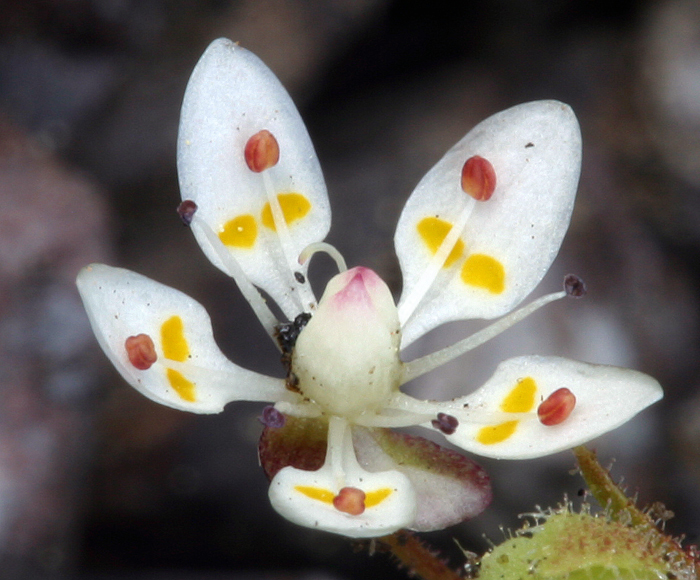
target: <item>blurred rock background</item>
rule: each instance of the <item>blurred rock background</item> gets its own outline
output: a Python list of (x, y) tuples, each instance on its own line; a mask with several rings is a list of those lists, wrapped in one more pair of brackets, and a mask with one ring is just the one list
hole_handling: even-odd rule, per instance
[[(666, 400), (594, 445), (643, 504), (661, 500), (677, 515), (666, 528), (695, 542), (700, 531), (700, 337), (698, 333), (700, 224), (700, 6), (696, 0), (636, 1), (565, 0), (407, 3), (400, 0), (4, 0), (0, 28), (0, 573), (1, 578), (156, 579), (405, 577), (383, 557), (354, 552), (347, 540), (297, 528), (278, 517), (267, 504), (265, 479), (256, 462), (259, 406), (237, 403), (218, 416), (192, 416), (158, 406), (129, 389), (108, 364), (92, 337), (72, 280), (81, 266), (96, 260), (130, 268), (185, 291), (208, 307), (221, 348), (235, 361), (262, 372), (280, 373), (277, 354), (231, 283), (208, 263), (173, 211), (180, 200), (174, 163), (179, 104), (191, 69), (210, 40), (225, 35), (257, 53), (281, 78), (305, 117), (328, 181), (334, 217), (330, 239), (349, 261), (375, 268), (398, 293), (401, 279), (390, 239), (403, 202), (422, 175), (477, 121), (514, 103), (552, 97), (573, 105), (584, 133), (584, 166), (576, 211), (560, 256), (537, 293), (552, 291), (566, 272), (579, 273), (590, 286), (586, 300), (560, 302), (410, 388), (426, 396), (447, 397), (476, 388), (504, 357), (530, 353), (555, 354), (637, 368), (656, 376), (665, 387)], [(482, 460), (494, 479), (495, 503), (480, 517), (443, 533), (426, 535), (457, 564), (460, 560), (452, 538), (477, 553), (503, 537), (499, 526), (518, 527), (518, 514), (576, 496), (581, 486), (569, 454), (520, 463)], [(434, 333), (417, 348), (436, 348), (479, 326), (463, 322)], [(316, 267), (321, 286), (324, 264)]]

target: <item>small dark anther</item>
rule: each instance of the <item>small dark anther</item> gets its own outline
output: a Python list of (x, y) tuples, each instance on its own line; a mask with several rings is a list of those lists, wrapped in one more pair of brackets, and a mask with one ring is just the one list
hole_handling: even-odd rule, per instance
[(437, 419), (431, 421), (431, 423), (434, 428), (439, 430), (446, 435), (450, 435), (454, 433), (459, 425), (459, 421), (455, 417), (445, 413), (438, 413)]
[(311, 313), (302, 313), (295, 317), (294, 322), (286, 322), (278, 324), (275, 328), (274, 335), (282, 351), (281, 360), (283, 366), (287, 374), (286, 388), (295, 392), (299, 392), (298, 386), (298, 380), (292, 371), (292, 353), (299, 334), (311, 318)]
[(582, 297), (586, 294), (587, 290), (586, 286), (583, 280), (579, 277), (573, 274), (569, 274), (565, 276), (564, 283), (564, 288), (568, 296), (576, 298)]
[(300, 272), (296, 271), (298, 272), (294, 272), (294, 276), (297, 282), (301, 284), (305, 283), (305, 279), (304, 275)]
[(529, 148), (534, 147), (534, 143), (530, 142), (528, 142), (525, 146), (525, 148)]
[(185, 200), (177, 207), (177, 212), (181, 219), (184, 225), (188, 226), (190, 225), (194, 215), (198, 208), (197, 204), (191, 200)]
[(289, 322), (281, 323), (275, 327), (275, 336), (284, 354), (285, 353), (291, 353), (301, 330), (303, 329), (311, 318), (311, 313), (302, 313), (295, 317), (294, 322)]
[(276, 429), (284, 426), (286, 422), (286, 417), (271, 405), (265, 407), (262, 412), (262, 414), (259, 418), (260, 422), (267, 427)]

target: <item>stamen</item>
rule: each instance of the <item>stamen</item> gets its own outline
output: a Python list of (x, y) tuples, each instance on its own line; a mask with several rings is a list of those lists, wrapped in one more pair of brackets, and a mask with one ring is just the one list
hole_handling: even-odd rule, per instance
[[(308, 402), (297, 403), (286, 401), (281, 401), (275, 404), (276, 409), (285, 415), (301, 418), (316, 418), (321, 416), (322, 412), (316, 404)], [(300, 396), (290, 392), (290, 395), (295, 395), (298, 400), (302, 400)]]
[(301, 252), (298, 258), (299, 265), (304, 265), (316, 252), (324, 252), (335, 261), (336, 264), (340, 273), (347, 271), (347, 266), (343, 257), (335, 247), (325, 242), (317, 242), (309, 245)]
[(297, 340), (300, 333), (311, 318), (311, 313), (301, 313), (291, 322), (280, 323), (275, 329), (275, 336), (282, 352), (281, 361), (285, 369), (287, 376), (287, 387), (298, 392), (298, 379), (292, 371), (292, 353)]
[(278, 324), (275, 329), (275, 335), (283, 353), (291, 353), (296, 343), (298, 337), (300, 333), (312, 317), (311, 313), (301, 313), (291, 322), (287, 322)]
[(455, 246), (464, 229), (476, 202), (471, 196), (465, 200), (465, 205), (456, 221), (441, 243), (438, 249), (433, 256), (406, 300), (402, 300), (398, 307), (399, 320), (402, 327), (404, 326), (433, 284), (440, 270)]
[(442, 402), (428, 401), (416, 399), (402, 392), (398, 391), (386, 402), (381, 413), (371, 413), (361, 414), (354, 418), (353, 422), (357, 425), (368, 427), (395, 428), (407, 427), (426, 424), (443, 412), (448, 404)]
[(447, 427), (448, 432), (453, 425), (456, 431), (460, 422), (467, 421), (472, 424), (492, 425), (513, 418), (525, 418), (530, 413), (506, 413), (499, 410), (491, 412), (486, 412), (482, 409), (473, 410), (469, 408), (468, 397), (464, 397), (447, 401), (429, 401), (417, 399), (398, 391), (385, 405), (382, 414), (372, 414), (360, 415), (353, 419), (354, 424), (367, 427), (396, 428), (430, 424), (435, 428), (448, 435), (453, 433), (445, 432), (442, 427)]
[(549, 426), (558, 425), (568, 418), (575, 406), (576, 402), (576, 396), (567, 388), (560, 388), (549, 395), (539, 406), (537, 410), (538, 418), (543, 425)]
[(156, 362), (157, 356), (154, 343), (150, 336), (146, 334), (141, 334), (128, 337), (125, 342), (125, 348), (127, 352), (130, 363), (139, 370), (147, 370)]
[(434, 428), (439, 430), (446, 435), (450, 435), (454, 434), (459, 425), (457, 418), (451, 415), (442, 412), (437, 414), (437, 419), (432, 420), (431, 423)]
[(250, 138), (246, 144), (244, 152), (246, 164), (251, 171), (259, 173), (278, 164), (280, 153), (279, 145), (273, 134), (266, 130), (261, 130)]
[(468, 158), (462, 169), (461, 180), (461, 186), (463, 191), (478, 201), (486, 201), (490, 199), (496, 187), (496, 173), (491, 163), (486, 159), (480, 156), (476, 155)]
[(225, 266), (228, 272), (233, 278), (244, 297), (250, 305), (264, 328), (279, 348), (275, 335), (275, 328), (279, 322), (256, 287), (251, 283), (238, 262), (228, 249), (224, 246), (220, 239), (209, 226), (205, 220), (199, 218), (197, 213), (192, 216), (192, 226), (200, 228), (219, 258)]
[(564, 290), (556, 293), (548, 294), (517, 310), (512, 312), (472, 335), (446, 348), (403, 364), (403, 376), (401, 382), (403, 384), (436, 368), (473, 349), (501, 333), (547, 304), (568, 296)]
[(365, 427), (392, 428), (401, 428), (422, 425), (431, 421), (435, 416), (435, 411), (418, 413), (416, 412), (401, 410), (385, 407), (385, 410), (392, 411), (397, 411), (397, 414), (377, 413), (376, 414), (370, 413), (357, 416), (353, 420), (354, 424)]
[(587, 292), (587, 288), (585, 282), (581, 278), (574, 274), (569, 274), (565, 276), (564, 283), (564, 289), (568, 296), (575, 298), (579, 298), (584, 296)]
[(346, 419), (338, 416), (330, 416), (329, 420), (327, 440), (327, 448), (325, 464), (330, 466), (334, 479), (339, 483), (345, 481), (345, 474), (347, 471), (346, 462), (352, 468), (357, 463), (352, 442), (352, 438), (348, 423)]
[(270, 405), (265, 407), (262, 412), (262, 414), (259, 418), (260, 422), (267, 427), (275, 429), (284, 427), (286, 420), (285, 415), (278, 411), (274, 406)]
[(340, 511), (354, 516), (361, 515), (365, 510), (365, 504), (366, 494), (360, 489), (352, 487), (345, 487), (340, 490), (338, 494), (333, 500), (333, 504), (336, 509)]
[(316, 300), (312, 290), (308, 283), (298, 284), (294, 275), (296, 265), (296, 257), (292, 255), (294, 247), (286, 220), (277, 195), (276, 194), (269, 172), (263, 172), (262, 176), (268, 199), (273, 220), (283, 254), (287, 263), (291, 286), (297, 288), (298, 292), (290, 296), (298, 302), (299, 310), (306, 312), (314, 308), (316, 304)]
[(193, 217), (198, 208), (197, 204), (191, 200), (185, 200), (177, 207), (177, 212), (181, 219), (184, 225), (189, 226), (191, 223)]

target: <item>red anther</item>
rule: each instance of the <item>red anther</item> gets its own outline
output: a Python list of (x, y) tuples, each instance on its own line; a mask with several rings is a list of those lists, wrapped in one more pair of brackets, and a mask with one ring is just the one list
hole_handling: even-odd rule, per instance
[(558, 425), (568, 418), (575, 406), (576, 402), (576, 397), (568, 388), (560, 388), (549, 395), (539, 406), (537, 411), (540, 422), (544, 425), (549, 426)]
[(153, 340), (146, 334), (141, 334), (128, 337), (125, 342), (125, 346), (130, 363), (136, 368), (140, 370), (147, 370), (156, 362), (157, 356)]
[(463, 191), (478, 201), (486, 201), (490, 199), (496, 187), (496, 173), (491, 163), (481, 156), (475, 155), (466, 160), (462, 169), (461, 180), (461, 186)]
[(250, 138), (246, 144), (244, 154), (247, 165), (251, 171), (259, 173), (277, 164), (278, 163), (280, 154), (278, 142), (272, 133), (266, 130), (261, 130)]
[(365, 510), (365, 494), (361, 489), (350, 487), (345, 487), (340, 490), (338, 494), (333, 500), (333, 504), (336, 509), (350, 515), (361, 515)]

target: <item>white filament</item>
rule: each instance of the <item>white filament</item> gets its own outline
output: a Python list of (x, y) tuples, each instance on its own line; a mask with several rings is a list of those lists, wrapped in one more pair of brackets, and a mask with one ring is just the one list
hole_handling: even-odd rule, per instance
[(402, 327), (406, 324), (423, 298), (430, 289), (449, 255), (452, 251), (463, 231), (476, 203), (474, 199), (465, 194), (466, 204), (460, 213), (458, 218), (445, 237), (417, 282), (405, 300), (401, 300), (399, 307), (399, 319)]
[(279, 322), (256, 287), (252, 284), (235, 258), (225, 247), (221, 241), (208, 224), (195, 213), (191, 222), (191, 226), (202, 231), (219, 258), (233, 278), (244, 297), (248, 302), (264, 328), (278, 348), (280, 347), (275, 337), (275, 328)]
[(316, 243), (309, 244), (300, 254), (298, 258), (299, 265), (304, 265), (316, 252), (324, 252), (335, 261), (336, 264), (340, 273), (347, 271), (347, 265), (342, 255), (335, 247), (328, 243), (324, 242), (314, 242)]
[(540, 308), (552, 302), (567, 296), (565, 290), (543, 296), (523, 307), (507, 315), (472, 335), (448, 347), (409, 362), (403, 365), (403, 376), (401, 382), (403, 384), (436, 368), (450, 361), (464, 353), (484, 343), (525, 318)]
[(299, 294), (289, 294), (297, 303), (300, 311), (308, 312), (314, 308), (316, 304), (316, 300), (310, 285), (306, 279), (300, 284), (294, 277), (294, 272), (296, 268), (296, 257), (294, 254), (294, 248), (289, 231), (288, 225), (285, 218), (278, 198), (273, 187), (272, 180), (267, 169), (261, 173), (276, 230), (283, 254), (288, 267), (286, 272), (288, 277), (287, 283), (299, 289)]

